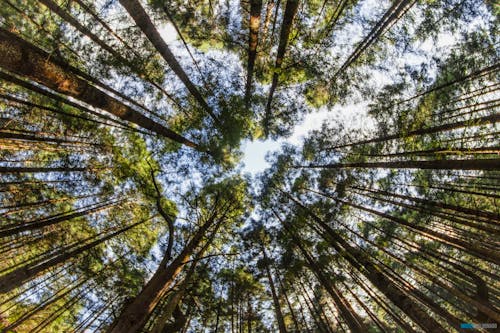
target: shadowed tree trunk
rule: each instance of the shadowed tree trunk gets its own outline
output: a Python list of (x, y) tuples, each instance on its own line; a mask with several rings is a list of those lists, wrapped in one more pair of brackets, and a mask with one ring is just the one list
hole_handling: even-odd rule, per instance
[(0, 67), (22, 76), (26, 77), (60, 93), (71, 96), (95, 107), (106, 111), (122, 119), (136, 124), (142, 127), (179, 143), (199, 150), (204, 151), (200, 146), (176, 133), (164, 126), (152, 120), (116, 99), (89, 84), (61, 66), (62, 61), (54, 62), (49, 54), (0, 27)]
[(446, 131), (448, 131), (474, 125), (475, 126), (485, 125), (490, 124), (494, 124), (500, 121), (500, 114), (497, 113), (472, 120), (466, 120), (448, 124), (440, 125), (434, 127), (424, 128), (404, 133), (393, 134), (366, 140), (362, 140), (357, 142), (339, 145), (327, 148), (327, 150), (332, 150), (340, 148), (355, 146), (366, 144), (386, 141), (401, 138), (405, 138), (413, 136), (417, 136), (436, 133)]
[(303, 246), (299, 239), (292, 233), (296, 245), (306, 260), (307, 264), (312, 272), (313, 272), (332, 298), (341, 316), (342, 316), (353, 333), (363, 333), (368, 331), (361, 319), (336, 287), (324, 274), (322, 270), (314, 261), (310, 255)]
[[(327, 233), (327, 239), (335, 250), (340, 254), (355, 268), (361, 273), (388, 298), (405, 313), (417, 324), (428, 332), (445, 333), (446, 331), (437, 321), (430, 316), (413, 301), (408, 295), (406, 291), (397, 286), (382, 273), (382, 269), (372, 262), (366, 253), (350, 245), (343, 237), (298, 200), (286, 192), (282, 191), (287, 197), (302, 209)], [(280, 219), (285, 227), (287, 222), (284, 222)], [(279, 218), (278, 214), (274, 212), (277, 217)]]
[(203, 239), (207, 234), (209, 228), (215, 224), (217, 230), (225, 216), (217, 218), (213, 214), (196, 232), (192, 239), (186, 245), (176, 258), (167, 266), (165, 258), (162, 259), (158, 268), (153, 276), (143, 288), (139, 294), (123, 309), (120, 315), (107, 330), (108, 333), (137, 332), (141, 331), (149, 318), (152, 312), (172, 283), (175, 278), (179, 275), (197, 247), (199, 246)]
[(150, 220), (150, 219), (143, 220), (122, 228), (105, 236), (80, 247), (66, 251), (65, 250), (53, 257), (47, 260), (39, 260), (26, 266), (21, 267), (0, 277), (0, 293), (6, 293), (22, 285), (42, 272), (50, 268), (58, 265), (100, 244), (125, 232), (133, 228)]
[(188, 90), (219, 127), (221, 123), (206, 102), (196, 86), (191, 81), (161, 36), (148, 15), (138, 0), (120, 0), (120, 4), (124, 7), (135, 22), (158, 51), (170, 67), (184, 84)]
[(269, 264), (269, 259), (266, 252), (265, 248), (263, 244), (261, 244), (262, 251), (265, 264), (265, 269), (266, 273), (269, 283), (273, 300), (276, 318), (278, 323), (279, 333), (285, 333), (287, 332), (278, 296), (276, 290), (275, 286), (270, 269)]
[(262, 0), (250, 0), (250, 7), (249, 30), (248, 60), (247, 69), (247, 79), (245, 89), (245, 99), (246, 107), (249, 108), (252, 89), (252, 81), (254, 68), (257, 55), (258, 37), (259, 30), (260, 24), (260, 18), (262, 6)]
[(264, 118), (264, 132), (267, 137), (269, 134), (269, 130), (271, 114), (271, 109), (273, 96), (276, 88), (278, 84), (279, 73), (287, 47), (290, 33), (292, 28), (294, 18), (297, 12), (299, 4), (299, 0), (287, 0), (283, 16), (283, 20), (280, 33), (280, 38), (277, 53), (273, 76), (265, 111)]
[(485, 159), (463, 160), (445, 160), (423, 161), (407, 161), (385, 162), (357, 162), (337, 163), (320, 165), (318, 164), (313, 164), (301, 166), (295, 166), (298, 168), (327, 168), (331, 169), (352, 168), (376, 168), (399, 169), (420, 169), (443, 170), (489, 170), (494, 171), (500, 169), (500, 158), (498, 159)]

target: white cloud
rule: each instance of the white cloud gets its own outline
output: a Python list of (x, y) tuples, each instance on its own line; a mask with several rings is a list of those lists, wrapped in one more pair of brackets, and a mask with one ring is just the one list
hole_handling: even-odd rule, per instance
[(158, 28), (158, 31), (163, 39), (166, 43), (170, 43), (175, 41), (178, 39), (178, 35), (174, 27), (171, 23), (166, 23)]

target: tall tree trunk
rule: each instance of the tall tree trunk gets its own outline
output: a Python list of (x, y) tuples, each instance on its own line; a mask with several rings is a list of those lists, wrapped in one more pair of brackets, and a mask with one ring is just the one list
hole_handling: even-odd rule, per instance
[(292, 237), (294, 237), (295, 243), (306, 260), (307, 265), (330, 295), (335, 303), (337, 309), (353, 333), (363, 333), (368, 331), (366, 327), (361, 319), (352, 308), (348, 301), (344, 298), (340, 292), (328, 277), (325, 276), (322, 270), (306, 250), (297, 236), (292, 233)]
[[(131, 61), (120, 54), (111, 46), (97, 36), (84, 26), (77, 20), (63, 9), (56, 3), (51, 0), (39, 0), (48, 8), (53, 12), (60, 16), (64, 20), (70, 24), (81, 33), (86, 36), (117, 59), (122, 64), (128, 67), (141, 78), (144, 79), (164, 94), (175, 103), (178, 105), (178, 102), (162, 87), (157, 83), (151, 80), (148, 76), (144, 74), (144, 65), (138, 67)], [(108, 90), (123, 99), (147, 111), (148, 111), (145, 107), (127, 96), (110, 87), (103, 84), (98, 80), (94, 78), (91, 78), (72, 66), (71, 70), (85, 79), (100, 87)], [(95, 18), (114, 36), (122, 42), (125, 46), (131, 50), (133, 54), (137, 57), (137, 61), (142, 64), (144, 61), (138, 53), (133, 49), (122, 39), (116, 34), (112, 30), (106, 23), (101, 20), (86, 7), (88, 12)], [(82, 5), (82, 1), (76, 1), (81, 5)]]
[(500, 254), (498, 251), (492, 250), (475, 243), (473, 243), (454, 237), (442, 232), (438, 232), (429, 228), (413, 223), (411, 223), (402, 218), (393, 216), (389, 214), (381, 212), (377, 210), (348, 201), (337, 198), (322, 192), (311, 190), (309, 190), (315, 193), (351, 207), (376, 215), (409, 228), (422, 235), (431, 239), (436, 240), (448, 245), (467, 252), (484, 260), (492, 262), (496, 264), (500, 264)]
[(271, 114), (271, 109), (273, 96), (278, 83), (279, 74), (288, 43), (290, 34), (292, 27), (293, 21), (298, 9), (299, 4), (299, 0), (287, 0), (283, 17), (283, 21), (281, 26), (280, 37), (277, 53), (275, 65), (274, 72), (267, 102), (264, 117), (264, 132), (267, 137), (269, 134), (269, 130)]
[(295, 331), (298, 332), (300, 331), (299, 323), (292, 305), (290, 302), (285, 286), (282, 281), (282, 280), (277, 273), (276, 277), (282, 293), (285, 300), (293, 320), (294, 321)]
[(58, 214), (50, 217), (24, 223), (20, 224), (9, 224), (5, 225), (0, 228), (0, 238), (10, 236), (19, 233), (23, 231), (40, 229), (54, 224), (70, 220), (79, 217), (85, 216), (102, 211), (124, 201), (120, 200), (94, 205), (90, 205), (91, 208), (85, 209), (78, 211), (65, 215)]
[(342, 72), (354, 62), (358, 59), (361, 54), (373, 43), (389, 28), (411, 8), (415, 4), (416, 0), (397, 0), (390, 8), (377, 23), (370, 32), (357, 47), (336, 73), (335, 76), (336, 76)]
[(260, 24), (260, 18), (262, 6), (262, 0), (250, 0), (250, 7), (249, 30), (248, 60), (247, 69), (247, 79), (245, 89), (245, 99), (246, 107), (249, 108), (250, 106), (250, 101), (252, 90), (252, 81), (254, 68), (257, 55), (258, 37), (259, 30)]
[(491, 115), (485, 116), (471, 120), (466, 120), (448, 124), (438, 125), (433, 127), (423, 128), (417, 130), (413, 130), (408, 132), (402, 132), (395, 134), (378, 137), (371, 139), (363, 140), (351, 143), (344, 144), (338, 145), (332, 147), (328, 147), (327, 150), (333, 150), (346, 147), (356, 146), (364, 144), (374, 143), (386, 141), (401, 138), (406, 138), (416, 136), (431, 134), (463, 128), (470, 126), (482, 126), (490, 124), (495, 124), (500, 121), (500, 114), (496, 113)]
[[(340, 254), (355, 268), (361, 273), (388, 298), (414, 321), (418, 325), (422, 327), (426, 332), (433, 333), (445, 333), (446, 331), (437, 321), (430, 316), (422, 309), (408, 296), (407, 292), (394, 285), (394, 283), (383, 274), (381, 268), (374, 264), (369, 257), (365, 253), (350, 245), (341, 235), (305, 206), (299, 201), (286, 192), (282, 192), (302, 209), (327, 233), (329, 242), (335, 250)], [(275, 213), (278, 218), (280, 216)]]
[(409, 98), (397, 103), (398, 104), (405, 103), (417, 98), (431, 93), (451, 86), (461, 82), (464, 82), (487, 75), (496, 73), (500, 68), (500, 63), (496, 62), (498, 63), (492, 65), (475, 71), (467, 75), (462, 76), (450, 81), (435, 86), (430, 88), (423, 92), (417, 94)]
[[(386, 196), (390, 196), (419, 203), (427, 207), (434, 207), (457, 212), (477, 217), (481, 217), (490, 220), (490, 219), (495, 221), (500, 222), (500, 215), (496, 213), (481, 210), (465, 207), (450, 204), (431, 200), (409, 196), (381, 190), (375, 190), (354, 186), (352, 188), (377, 194), (381, 194)], [(495, 222), (491, 221), (491, 224), (496, 224)]]
[(205, 151), (200, 146), (176, 133), (164, 126), (154, 121), (98, 89), (92, 86), (72, 73), (67, 71), (68, 65), (64, 66), (62, 61), (54, 62), (49, 54), (0, 27), (0, 67), (19, 75), (24, 76), (60, 93), (71, 96), (97, 108), (102, 109), (122, 119), (136, 124), (142, 127), (179, 143), (196, 149), (200, 151)]
[(75, 114), (68, 113), (55, 108), (33, 103), (31, 101), (27, 101), (8, 95), (0, 94), (1, 97), (8, 100), (32, 107), (34, 107), (56, 113), (70, 115), (73, 117), (104, 124), (108, 126), (118, 126), (127, 128), (136, 131), (140, 131), (144, 134), (149, 134), (149, 133), (133, 127), (126, 123), (117, 120), (107, 115), (99, 113), (83, 106), (59, 95), (52, 93), (45, 89), (43, 89), (27, 81), (21, 80), (6, 73), (0, 72), (0, 78), (37, 93), (51, 99), (62, 103), (68, 105), (81, 111), (87, 113), (114, 123), (115, 125), (111, 125), (108, 123), (89, 118)]
[(218, 126), (220, 126), (220, 122), (204, 99), (196, 86), (191, 81), (165, 42), (162, 38), (144, 9), (141, 5), (138, 0), (120, 0), (120, 4), (124, 7), (135, 22), (154, 46), (174, 72), (184, 84), (188, 90), (203, 108), (210, 116)]
[(156, 306), (170, 286), (173, 281), (181, 272), (196, 248), (200, 243), (210, 227), (215, 223), (220, 225), (220, 220), (217, 220), (213, 215), (208, 221), (203, 224), (177, 257), (166, 267), (163, 259), (153, 276), (143, 288), (139, 294), (123, 309), (120, 315), (107, 330), (108, 333), (136, 332), (140, 332), (146, 323), (149, 317)]
[(279, 300), (276, 290), (275, 286), (270, 269), (269, 264), (269, 259), (266, 252), (265, 247), (263, 243), (261, 243), (261, 246), (265, 263), (265, 268), (270, 287), (273, 300), (276, 318), (278, 323), (279, 333), (285, 333), (287, 332)]
[(64, 251), (50, 259), (38, 262), (34, 265), (32, 264), (25, 266), (19, 268), (0, 277), (0, 293), (6, 293), (22, 285), (42, 272), (52, 267), (54, 267), (96, 246), (133, 228), (150, 220), (149, 218), (124, 227), (118, 230), (96, 240), (87, 244), (68, 251)]
[(496, 159), (485, 159), (463, 160), (453, 160), (415, 161), (380, 162), (356, 162), (338, 163), (319, 165), (321, 164), (313, 164), (301, 166), (294, 166), (298, 168), (325, 168), (330, 169), (353, 168), (376, 168), (399, 169), (420, 169), (443, 170), (475, 170), (494, 171), (500, 169), (500, 158)]
[(91, 169), (84, 167), (5, 167), (1, 166), (0, 169), (0, 174), (5, 173), (41, 173), (62, 172), (82, 172), (91, 171)]

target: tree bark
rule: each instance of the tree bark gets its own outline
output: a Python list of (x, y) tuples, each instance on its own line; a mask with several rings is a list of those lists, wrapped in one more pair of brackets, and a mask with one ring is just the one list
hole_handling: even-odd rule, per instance
[(155, 307), (161, 299), (173, 281), (181, 272), (196, 248), (200, 243), (210, 227), (215, 223), (220, 225), (220, 219), (216, 220), (214, 215), (208, 221), (203, 224), (193, 237), (175, 259), (166, 267), (163, 259), (153, 276), (143, 288), (139, 294), (123, 309), (120, 315), (107, 330), (108, 333), (118, 333), (127, 332), (132, 333), (141, 331)]
[(72, 250), (66, 252), (64, 251), (50, 259), (40, 262), (21, 267), (0, 277), (0, 293), (6, 293), (22, 285), (42, 272), (48, 269), (48, 268), (56, 266), (106, 241), (150, 220), (150, 219), (143, 220), (122, 228), (116, 231), (87, 244)]
[(247, 79), (245, 89), (245, 99), (246, 107), (249, 108), (250, 106), (250, 99), (252, 91), (252, 81), (254, 68), (257, 55), (258, 37), (259, 30), (260, 24), (260, 18), (262, 6), (262, 0), (250, 0), (250, 7), (249, 30), (249, 39), (248, 54), (247, 75)]
[(287, 333), (286, 327), (281, 309), (280, 303), (272, 276), (269, 265), (269, 260), (263, 243), (261, 246), (265, 263), (265, 268), (270, 287), (274, 305), (275, 313), (278, 324), (279, 332), (282, 333)]
[(138, 0), (120, 0), (120, 4), (124, 7), (135, 22), (158, 51), (170, 67), (183, 83), (196, 100), (210, 116), (216, 124), (220, 126), (220, 122), (204, 99), (196, 86), (191, 81), (165, 42), (162, 38), (144, 9), (141, 5)]
[(200, 146), (176, 133), (164, 126), (152, 120), (116, 99), (106, 94), (100, 90), (94, 87), (72, 73), (67, 71), (68, 65), (64, 66), (62, 61), (54, 61), (49, 54), (0, 27), (0, 67), (19, 75), (24, 76), (60, 93), (71, 96), (97, 108), (102, 109), (116, 116), (121, 119), (134, 123), (157, 134), (168, 138), (179, 143), (201, 151), (205, 151)]
[(285, 11), (283, 15), (283, 20), (280, 33), (280, 39), (278, 47), (277, 54), (273, 76), (265, 111), (264, 120), (264, 132), (267, 137), (269, 133), (270, 120), (271, 116), (271, 108), (273, 96), (278, 83), (279, 74), (288, 43), (290, 33), (292, 28), (293, 20), (297, 12), (299, 4), (299, 0), (287, 0)]
[(475, 170), (494, 171), (500, 169), (500, 158), (498, 159), (486, 159), (464, 160), (453, 160), (415, 161), (380, 162), (353, 162), (326, 164), (322, 165), (318, 164), (303, 165), (295, 166), (297, 168), (325, 168), (330, 169), (353, 168), (375, 168), (398, 169), (420, 169), (443, 170)]

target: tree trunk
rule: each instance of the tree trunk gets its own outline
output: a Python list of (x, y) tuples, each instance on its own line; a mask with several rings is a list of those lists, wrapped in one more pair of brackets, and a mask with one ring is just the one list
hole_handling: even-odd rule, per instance
[[(185, 265), (189, 260), (193, 252), (203, 239), (209, 228), (217, 221), (213, 215), (197, 232), (176, 258), (166, 267), (163, 260), (153, 276), (143, 288), (139, 294), (122, 311), (120, 315), (107, 330), (108, 333), (115, 333), (130, 332), (128, 333), (140, 332), (148, 320), (150, 315), (175, 278), (181, 273)], [(220, 224), (220, 220), (216, 222)]]
[[(373, 193), (380, 194), (387, 196), (391, 196), (419, 203), (427, 207), (435, 207), (448, 210), (452, 210), (456, 212), (483, 218), (490, 219), (495, 221), (500, 222), (500, 215), (492, 212), (484, 211), (465, 207), (429, 200), (395, 193), (381, 190), (374, 190), (360, 187), (352, 186), (352, 188)], [(488, 222), (494, 225), (498, 225), (492, 221)]]
[(50, 55), (6, 30), (0, 27), (0, 52), (3, 56), (0, 57), (0, 66), (12, 72), (26, 77), (62, 94), (71, 96), (93, 106), (104, 110), (124, 120), (129, 121), (151, 131), (180, 143), (196, 149), (200, 151), (204, 151), (200, 146), (176, 133), (164, 126), (152, 120), (116, 99), (106, 94), (100, 90), (90, 85), (85, 81), (81, 79), (74, 74), (67, 71), (68, 65), (63, 66), (61, 61), (56, 62), (52, 60)]
[(415, 4), (416, 0), (398, 0), (390, 8), (377, 23), (370, 32), (356, 48), (353, 52), (336, 73), (335, 76), (336, 76), (342, 72), (358, 59), (361, 54), (372, 44), (389, 28), (411, 8)]
[(363, 140), (357, 142), (339, 145), (327, 148), (329, 150), (333, 150), (341, 148), (360, 145), (365, 144), (381, 142), (401, 138), (408, 138), (408, 137), (432, 134), (445, 131), (449, 131), (470, 126), (478, 126), (490, 124), (494, 124), (500, 121), (500, 114), (496, 113), (498, 114), (494, 114), (482, 117), (471, 120), (466, 120), (453, 123), (440, 125), (432, 127), (415, 130), (404, 133), (404, 132), (399, 133), (375, 138), (371, 139)]
[(46, 227), (55, 224), (73, 219), (79, 217), (85, 216), (105, 210), (123, 201), (122, 200), (108, 202), (103, 204), (91, 205), (96, 207), (94, 207), (75, 212), (65, 215), (66, 213), (59, 214), (50, 217), (28, 222), (21, 224), (11, 224), (5, 225), (0, 228), (0, 238), (9, 236), (25, 231), (30, 230), (34, 230)]
[(393, 284), (382, 272), (381, 268), (374, 264), (368, 256), (363, 252), (352, 246), (344, 240), (342, 236), (300, 202), (289, 194), (283, 191), (283, 193), (305, 211), (327, 234), (331, 245), (340, 254), (354, 267), (361, 273), (388, 298), (414, 321), (418, 325), (422, 327), (426, 332), (433, 333), (445, 333), (446, 331), (440, 324), (423, 310), (408, 296), (406, 292)]
[(292, 28), (293, 20), (298, 10), (299, 0), (287, 0), (285, 11), (283, 15), (283, 20), (280, 33), (280, 39), (278, 47), (277, 54), (273, 76), (265, 111), (264, 120), (264, 132), (267, 137), (269, 133), (270, 120), (271, 116), (271, 108), (273, 96), (278, 83), (279, 74), (288, 43), (290, 33)]
[(448, 160), (420, 161), (408, 161), (386, 162), (354, 162), (327, 164), (323, 165), (315, 164), (300, 166), (294, 166), (297, 168), (325, 168), (330, 169), (353, 168), (375, 168), (398, 169), (420, 169), (443, 170), (473, 170), (494, 171), (500, 169), (500, 158), (498, 159), (486, 159), (464, 160)]
[(35, 265), (31, 264), (30, 265), (21, 267), (0, 277), (0, 293), (6, 293), (22, 285), (26, 282), (35, 277), (40, 273), (50, 268), (58, 265), (106, 241), (150, 220), (150, 218), (143, 220), (122, 228), (112, 233), (98, 239), (90, 243), (69, 251), (64, 251), (50, 259), (41, 262), (37, 262)]
[(206, 102), (197, 88), (191, 81), (165, 42), (162, 38), (144, 9), (141, 5), (138, 0), (120, 0), (120, 4), (124, 7), (135, 22), (154, 46), (174, 72), (184, 84), (188, 90), (203, 108), (210, 116), (216, 124), (220, 126), (220, 122)]
[(348, 325), (350, 330), (354, 333), (363, 333), (368, 331), (362, 320), (354, 311), (348, 301), (344, 298), (340, 292), (327, 276), (325, 276), (321, 268), (317, 265), (301, 243), (301, 242), (294, 233), (291, 233), (296, 245), (306, 260), (308, 267), (318, 279), (330, 295), (335, 303), (337, 309)]
[(278, 323), (279, 333), (285, 333), (287, 332), (279, 300), (273, 280), (269, 265), (269, 259), (265, 249), (264, 244), (261, 244), (265, 266), (266, 273), (269, 283), (273, 300), (276, 318)]
[(40, 173), (61, 172), (84, 172), (92, 170), (85, 167), (5, 167), (1, 166), (0, 169), (0, 174), (5, 173)]
[(262, 6), (262, 0), (250, 0), (250, 8), (249, 31), (248, 61), (247, 68), (247, 79), (245, 89), (245, 99), (246, 107), (249, 108), (250, 106), (250, 100), (252, 89), (252, 81), (254, 68), (257, 55), (258, 36), (260, 24), (260, 18)]

